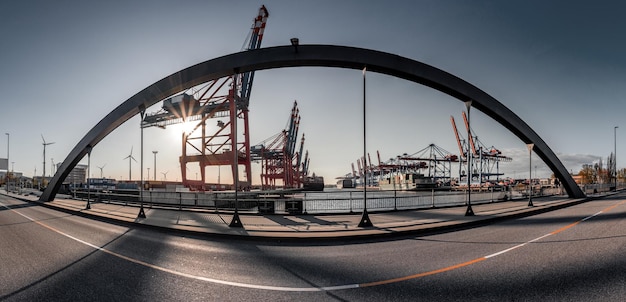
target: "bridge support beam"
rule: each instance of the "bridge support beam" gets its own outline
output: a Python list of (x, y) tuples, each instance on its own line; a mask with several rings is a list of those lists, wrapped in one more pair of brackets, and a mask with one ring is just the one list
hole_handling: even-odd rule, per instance
[(308, 66), (346, 68), (360, 70), (366, 65), (369, 71), (390, 75), (427, 86), (447, 94), (463, 102), (472, 100), (474, 107), (498, 122), (527, 144), (531, 143), (535, 145), (535, 152), (548, 166), (560, 181), (570, 197), (575, 198), (585, 197), (584, 192), (580, 189), (559, 159), (537, 133), (520, 118), (496, 99), (469, 83), (453, 75), (434, 67), (411, 59), (388, 53), (368, 49), (329, 45), (298, 45), (297, 51), (290, 45), (253, 50), (231, 54), (200, 63), (170, 75), (142, 90), (125, 101), (100, 121), (82, 138), (65, 159), (40, 198), (41, 202), (53, 200), (67, 175), (86, 154), (88, 145), (94, 147), (105, 137), (126, 121), (139, 113), (142, 108), (147, 108), (170, 96), (205, 82), (231, 75), (236, 72), (242, 72), (290, 67), (301, 67)]

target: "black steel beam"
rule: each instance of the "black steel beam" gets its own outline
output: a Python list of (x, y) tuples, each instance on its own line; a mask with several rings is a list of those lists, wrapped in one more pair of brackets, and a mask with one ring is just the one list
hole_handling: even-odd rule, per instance
[(308, 66), (359, 69), (366, 67), (368, 71), (381, 73), (404, 79), (427, 86), (447, 94), (463, 102), (472, 100), (473, 106), (498, 122), (527, 144), (531, 143), (535, 144), (534, 151), (549, 167), (559, 179), (570, 197), (580, 198), (585, 196), (556, 155), (531, 127), (504, 105), (488, 94), (469, 83), (451, 74), (429, 65), (411, 59), (388, 53), (360, 48), (330, 45), (298, 45), (297, 49), (293, 46), (283, 46), (251, 50), (232, 54), (206, 61), (172, 74), (147, 87), (125, 101), (106, 116), (87, 133), (72, 150), (59, 168), (41, 197), (41, 201), (53, 200), (63, 181), (76, 164), (87, 154), (87, 149), (96, 145), (105, 137), (118, 127), (141, 111), (170, 96), (205, 82), (243, 72), (290, 67), (303, 67)]

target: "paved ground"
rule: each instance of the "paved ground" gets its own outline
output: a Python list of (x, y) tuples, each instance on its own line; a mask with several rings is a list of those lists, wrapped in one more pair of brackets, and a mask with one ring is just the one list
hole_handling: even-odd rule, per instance
[[(139, 224), (152, 227), (219, 236), (225, 235), (247, 238), (303, 239), (390, 236), (395, 234), (428, 233), (446, 231), (493, 223), (501, 220), (527, 216), (556, 209), (583, 202), (585, 199), (551, 198), (533, 199), (534, 207), (528, 207), (528, 200), (511, 201), (490, 203), (472, 206), (475, 216), (465, 216), (466, 206), (377, 213), (369, 212), (369, 217), (374, 227), (358, 227), (362, 213), (351, 214), (319, 215), (239, 214), (243, 227), (229, 227), (234, 214), (204, 210), (183, 210), (152, 208), (145, 208), (146, 218), (138, 218), (139, 208), (135, 206), (91, 202), (91, 209), (86, 209), (86, 201), (70, 199), (58, 198), (51, 202), (41, 203), (41, 205), (84, 216), (129, 224)], [(38, 197), (33, 195), (23, 195), (1, 192), (3, 194), (31, 202), (38, 202)]]

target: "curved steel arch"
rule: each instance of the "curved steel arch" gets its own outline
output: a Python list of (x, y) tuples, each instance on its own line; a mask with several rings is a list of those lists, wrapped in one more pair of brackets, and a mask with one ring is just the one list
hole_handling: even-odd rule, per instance
[(573, 198), (586, 197), (558, 158), (543, 140), (520, 118), (497, 100), (473, 85), (453, 75), (429, 65), (400, 56), (374, 50), (334, 45), (301, 45), (296, 47), (292, 46), (281, 46), (235, 53), (203, 62), (172, 74), (147, 87), (124, 102), (107, 115), (86, 134), (65, 159), (41, 197), (39, 201), (50, 201), (54, 199), (63, 181), (79, 161), (98, 143), (120, 125), (143, 110), (172, 95), (202, 83), (219, 78), (249, 71), (290, 67), (300, 67), (309, 66), (360, 69), (366, 67), (370, 71), (381, 73), (415, 82), (438, 90), (462, 101), (473, 100), (472, 105), (501, 124), (527, 144), (533, 143), (535, 152), (550, 168), (561, 181), (569, 196)]

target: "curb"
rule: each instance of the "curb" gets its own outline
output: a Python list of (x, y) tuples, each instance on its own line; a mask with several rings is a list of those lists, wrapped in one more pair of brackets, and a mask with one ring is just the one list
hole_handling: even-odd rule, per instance
[(488, 225), (502, 221), (521, 218), (544, 213), (588, 202), (597, 198), (570, 199), (552, 204), (527, 208), (513, 211), (505, 214), (468, 221), (443, 221), (430, 224), (424, 224), (394, 227), (386, 229), (371, 227), (352, 230), (330, 231), (326, 230), (302, 232), (296, 231), (276, 231), (248, 230), (236, 228), (230, 228), (225, 232), (219, 232), (200, 227), (179, 225), (167, 226), (141, 223), (140, 219), (102, 213), (97, 214), (89, 213), (69, 207), (64, 207), (34, 200), (3, 194), (29, 203), (34, 203), (47, 208), (78, 216), (132, 228), (136, 227), (150, 229), (161, 232), (178, 233), (186, 236), (218, 238), (222, 239), (227, 238), (232, 239), (254, 241), (278, 241), (301, 242), (314, 240), (319, 241), (334, 241), (384, 239), (391, 239), (408, 236), (437, 234), (469, 229)]

